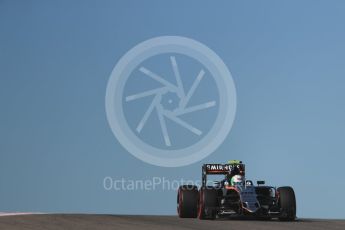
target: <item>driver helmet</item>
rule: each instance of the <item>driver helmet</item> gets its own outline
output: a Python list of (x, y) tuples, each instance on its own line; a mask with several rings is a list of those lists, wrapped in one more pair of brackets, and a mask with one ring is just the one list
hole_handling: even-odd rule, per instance
[(232, 186), (239, 185), (243, 185), (245, 180), (243, 176), (239, 175), (234, 175), (231, 179), (231, 184)]

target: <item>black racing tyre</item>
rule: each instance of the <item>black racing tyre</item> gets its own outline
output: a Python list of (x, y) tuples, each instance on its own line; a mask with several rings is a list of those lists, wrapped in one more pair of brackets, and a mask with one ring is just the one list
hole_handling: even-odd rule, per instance
[(281, 187), (277, 189), (277, 190), (279, 194), (279, 204), (281, 213), (279, 219), (279, 220), (284, 221), (292, 221), (296, 219), (296, 201), (295, 194), (293, 188), (289, 187)]
[(215, 219), (216, 217), (216, 212), (218, 205), (218, 198), (217, 189), (213, 188), (204, 187), (200, 189), (199, 194), (198, 213), (198, 218), (201, 219)]
[(178, 188), (177, 202), (177, 212), (179, 217), (182, 218), (196, 218), (198, 213), (197, 207), (198, 205), (198, 190), (197, 186), (191, 185), (183, 185)]

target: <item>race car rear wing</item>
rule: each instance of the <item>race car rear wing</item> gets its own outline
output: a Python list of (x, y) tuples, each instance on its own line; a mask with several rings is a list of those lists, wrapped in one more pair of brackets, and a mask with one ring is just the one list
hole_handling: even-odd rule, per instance
[(230, 162), (230, 164), (204, 164), (202, 167), (202, 186), (206, 186), (207, 180), (207, 175), (224, 175), (231, 174), (232, 171), (237, 168), (240, 172), (241, 170), (243, 175), (245, 174), (245, 165), (240, 161), (236, 162)]

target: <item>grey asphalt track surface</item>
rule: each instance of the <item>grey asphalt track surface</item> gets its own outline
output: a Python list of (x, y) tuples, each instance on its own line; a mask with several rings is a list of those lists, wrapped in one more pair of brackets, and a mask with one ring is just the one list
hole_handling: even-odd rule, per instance
[(322, 220), (302, 219), (292, 222), (281, 222), (273, 220), (269, 221), (225, 219), (214, 220), (182, 219), (175, 216), (142, 216), (108, 215), (67, 214), (40, 214), (38, 215), (30, 215), (6, 216), (0, 217), (0, 229), (9, 230), (17, 230), (21, 229), (30, 230), (64, 230), (75, 229), (110, 230), (119, 229), (123, 230), (127, 229), (132, 230), (138, 229), (142, 230), (171, 229), (177, 230), (181, 229), (210, 230), (234, 229), (263, 230), (276, 230), (285, 229), (302, 230), (317, 229), (324, 230), (322, 229), (333, 230), (334, 229), (345, 230), (345, 220)]

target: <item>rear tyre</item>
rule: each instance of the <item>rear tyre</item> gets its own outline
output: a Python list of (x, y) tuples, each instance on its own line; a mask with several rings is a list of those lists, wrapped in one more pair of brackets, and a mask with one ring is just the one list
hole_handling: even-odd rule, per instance
[(279, 201), (281, 216), (280, 214), (279, 220), (284, 221), (292, 221), (296, 219), (296, 201), (295, 194), (293, 188), (289, 187), (281, 187), (277, 189), (279, 193)]
[(198, 202), (198, 189), (196, 186), (192, 185), (183, 185), (178, 188), (177, 202), (177, 208), (178, 216), (181, 218), (196, 218), (198, 214), (198, 208), (197, 210)]
[(218, 199), (217, 190), (213, 188), (210, 188), (204, 187), (200, 189), (199, 194), (198, 213), (198, 218), (201, 219), (210, 219), (212, 220), (216, 218), (216, 212), (218, 205)]

